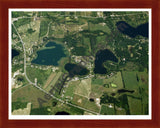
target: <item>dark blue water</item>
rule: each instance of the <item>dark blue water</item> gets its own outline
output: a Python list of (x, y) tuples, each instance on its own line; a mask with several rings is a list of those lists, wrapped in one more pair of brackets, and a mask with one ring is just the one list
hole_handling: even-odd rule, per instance
[(70, 63), (67, 63), (65, 66), (65, 71), (66, 69), (69, 73), (69, 76), (72, 77), (76, 75), (87, 75), (89, 72), (90, 71), (81, 65), (74, 64)]
[(96, 54), (95, 64), (94, 73), (97, 74), (106, 74), (107, 72), (106, 68), (103, 66), (103, 63), (108, 60), (115, 62), (118, 62), (118, 59), (116, 57), (110, 50), (106, 49), (104, 50), (99, 50)]
[(63, 111), (62, 112), (58, 112), (54, 115), (71, 115), (67, 112)]
[[(54, 42), (48, 42), (46, 45), (46, 49), (37, 51), (37, 58), (33, 60), (32, 59), (32, 63), (38, 64), (41, 65), (51, 65), (58, 66), (58, 62), (62, 57), (66, 57), (66, 56), (64, 52), (64, 48), (61, 46), (63, 45), (57, 44)], [(54, 48), (48, 48), (52, 46)]]
[(121, 33), (125, 34), (132, 38), (134, 38), (138, 35), (140, 35), (144, 37), (147, 37), (148, 39), (149, 28), (149, 24), (148, 23), (142, 24), (138, 26), (135, 28), (131, 26), (127, 23), (124, 21), (120, 21), (116, 23), (116, 25), (118, 29)]
[(47, 47), (51, 47), (57, 45), (55, 42), (49, 42), (44, 46)]
[(18, 56), (20, 54), (17, 50), (13, 49), (12, 50), (12, 59), (16, 56)]

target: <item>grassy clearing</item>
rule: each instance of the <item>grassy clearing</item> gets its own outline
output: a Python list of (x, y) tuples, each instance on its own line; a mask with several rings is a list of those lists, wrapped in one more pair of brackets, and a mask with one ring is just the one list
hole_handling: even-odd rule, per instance
[(141, 72), (137, 73), (139, 81), (139, 86), (140, 86), (139, 90), (141, 94), (142, 102), (142, 104), (143, 114), (147, 115), (148, 113), (148, 106), (149, 100), (148, 95), (149, 97), (149, 93), (148, 86), (149, 88), (148, 77), (148, 73), (144, 72)]
[(12, 102), (12, 112), (15, 110), (19, 109), (22, 108), (20, 109), (26, 108), (27, 104), (27, 102), (23, 102), (17, 101), (16, 102)]
[(122, 73), (125, 85), (125, 88), (128, 89), (137, 89), (138, 87), (138, 82), (136, 76), (136, 72), (131, 72), (123, 71)]
[(98, 36), (96, 37), (97, 41), (97, 45), (99, 48), (99, 45), (103, 45), (102, 46), (106, 45), (106, 36)]
[[(12, 94), (12, 102), (23, 102), (21, 103), (31, 102), (32, 104), (32, 108), (39, 108), (39, 103), (37, 99), (40, 98), (45, 100), (44, 97), (45, 93), (41, 91), (35, 87), (31, 85), (27, 85), (29, 86), (26, 86), (18, 90), (16, 90), (16, 92)], [(42, 105), (47, 106), (51, 103), (50, 102), (46, 102)]]
[(91, 92), (90, 97), (99, 98), (103, 93), (105, 89), (103, 86), (103, 80), (98, 78), (92, 78), (91, 85)]
[(88, 79), (81, 80), (80, 84), (76, 87), (75, 93), (80, 94), (78, 95), (82, 95), (88, 97), (91, 91), (91, 79), (90, 78)]
[(84, 110), (78, 108), (65, 104), (64, 104), (60, 102), (58, 102), (58, 104), (54, 107), (52, 109), (52, 114), (54, 115), (58, 112), (64, 111), (70, 114), (71, 115), (83, 115), (84, 111)]
[(58, 72), (52, 80), (48, 86), (48, 87), (44, 90), (49, 91), (52, 87), (53, 86), (55, 85), (57, 81), (60, 77), (62, 73), (63, 72)]
[(45, 83), (45, 82), (51, 73), (51, 69), (46, 70), (42, 70), (38, 68), (33, 68), (29, 66), (26, 68), (28, 78), (33, 82), (35, 81), (35, 78), (37, 78), (37, 82), (39, 86), (40, 84), (42, 87)]
[(29, 24), (31, 22), (32, 18), (25, 18), (23, 19), (18, 19), (18, 20), (14, 22), (14, 25), (17, 27), (22, 26), (26, 24)]
[[(39, 33), (40, 21), (38, 20), (34, 21), (29, 23), (31, 24), (26, 24), (22, 26), (21, 25), (18, 29), (18, 33), (19, 31), (21, 38), (22, 36), (22, 39), (25, 44), (25, 48), (28, 49), (35, 43), (33, 42), (38, 42), (39, 37)], [(28, 29), (31, 29), (35, 31), (31, 34), (28, 33)]]
[(90, 24), (90, 30), (92, 31), (101, 30), (110, 34), (111, 31), (110, 30), (108, 26), (106, 25), (98, 24), (94, 24), (90, 23), (89, 26)]
[(88, 51), (91, 52), (90, 39), (85, 37), (83, 37), (84, 43), (85, 44), (88, 46)]
[(44, 86), (44, 89), (49, 85), (54, 78), (56, 74), (57, 73), (51, 73), (51, 74), (48, 78)]
[(103, 93), (105, 89), (103, 86), (99, 85), (92, 85), (91, 89), (91, 93), (90, 96), (96, 98), (102, 97), (101, 96)]
[(46, 35), (48, 31), (48, 28), (49, 20), (42, 20), (40, 24), (40, 31), (39, 36), (42, 37)]
[(117, 109), (116, 111), (116, 115), (126, 115), (126, 113), (125, 109), (124, 109), (120, 108), (122, 109)]
[(149, 77), (148, 78), (148, 73), (144, 71), (145, 72), (137, 72), (138, 80), (139, 78), (139, 83), (144, 86), (146, 87), (144, 88), (148, 88), (148, 83), (149, 85), (148, 81)]
[(113, 76), (107, 79), (104, 79), (104, 84), (112, 84), (110, 83), (117, 85), (117, 88), (123, 88), (124, 87), (123, 84), (122, 79), (121, 72), (116, 72), (118, 73)]
[(84, 108), (98, 113), (100, 109), (94, 102), (90, 102), (89, 99), (86, 98), (75, 94), (72, 102), (77, 105)]
[(92, 78), (92, 86), (93, 84), (96, 85), (103, 85), (103, 80), (101, 79), (96, 78)]
[(142, 111), (141, 100), (139, 99), (137, 99), (127, 96), (128, 100), (129, 108), (131, 116), (132, 115), (142, 115)]
[(105, 115), (115, 115), (115, 111), (114, 108), (109, 108), (108, 106), (104, 105), (101, 106), (101, 110), (100, 114)]
[(75, 90), (78, 84), (79, 86), (80, 82), (81, 81), (71, 81), (73, 82), (69, 82), (68, 87), (67, 86), (66, 91), (64, 95), (65, 97), (68, 96), (73, 97), (74, 95)]
[(125, 84), (125, 88), (130, 89), (131, 89), (135, 90), (134, 94), (131, 96), (127, 96), (128, 100), (128, 101), (130, 112), (133, 115), (140, 115), (144, 114), (144, 115), (148, 114), (148, 73), (144, 72), (122, 72)]

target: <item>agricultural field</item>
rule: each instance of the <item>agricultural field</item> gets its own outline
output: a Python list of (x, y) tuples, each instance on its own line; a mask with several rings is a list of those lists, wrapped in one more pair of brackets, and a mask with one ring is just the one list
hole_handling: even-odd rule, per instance
[(88, 110), (94, 112), (94, 113), (98, 113), (100, 109), (100, 107), (94, 102), (88, 101), (90, 100), (85, 97), (81, 96), (75, 94), (72, 102), (73, 103)]
[(46, 82), (48, 77), (49, 77), (51, 73), (51, 69), (45, 70), (39, 69), (38, 67), (38, 69), (35, 67), (33, 67), (27, 66), (26, 71), (27, 69), (27, 74), (29, 78), (32, 82), (35, 82), (35, 79), (37, 79), (37, 84), (43, 86), (44, 86), (45, 82)]
[(115, 115), (115, 111), (114, 108), (111, 108), (107, 105), (102, 105), (101, 108), (101, 114), (104, 115)]
[(12, 56), (10, 62), (12, 64), (11, 77), (11, 100), (12, 106), (10, 109), (13, 115), (85, 115), (93, 115), (98, 117), (98, 115), (104, 115), (107, 117), (110, 115), (148, 115), (149, 111), (149, 68), (149, 27), (149, 20), (148, 22), (149, 15), (148, 11), (75, 11), (33, 11), (26, 12), (24, 11), (11, 11), (12, 15), (10, 24), (11, 30), (11, 40)]
[[(52, 87), (50, 86), (54, 86), (58, 80), (62, 73), (63, 72), (57, 72), (59, 73), (54, 73), (54, 77), (52, 76), (51, 75), (53, 74), (50, 75), (50, 76), (47, 81), (47, 82), (45, 83), (49, 85), (43, 89), (47, 90), (45, 91), (49, 91)], [(49, 80), (50, 82), (51, 83), (47, 83)], [(51, 77), (52, 77), (53, 78), (49, 78)]]
[[(23, 87), (22, 87), (15, 91), (12, 95), (12, 102), (16, 104), (14, 105), (18, 105), (21, 109), (23, 107), (19, 105), (18, 102), (22, 103), (24, 104), (24, 108), (28, 105), (25, 103), (29, 103), (30, 101), (32, 108), (38, 108), (40, 107), (40, 103), (39, 103), (41, 99), (47, 102), (42, 103), (44, 104), (42, 105), (44, 106), (49, 106), (51, 103), (50, 102), (45, 100), (44, 98), (45, 94), (45, 93), (39, 90), (35, 87), (34, 87), (31, 85), (27, 85)], [(18, 109), (20, 108), (15, 108)]]
[(88, 97), (91, 91), (91, 79), (83, 79), (85, 80), (81, 80), (79, 85), (77, 87), (75, 91), (75, 94), (81, 95), (87, 97)]

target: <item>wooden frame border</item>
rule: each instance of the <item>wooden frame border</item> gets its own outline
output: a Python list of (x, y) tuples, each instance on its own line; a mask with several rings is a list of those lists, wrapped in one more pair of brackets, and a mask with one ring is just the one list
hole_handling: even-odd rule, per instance
[[(0, 0), (0, 57), (0, 79), (1, 77), (0, 84), (0, 127), (3, 128), (15, 128), (13, 127), (20, 128), (33, 127), (44, 128), (42, 127), (48, 128), (59, 127), (63, 128), (70, 127), (78, 127), (82, 128), (87, 127), (87, 128), (92, 127), (117, 127), (121, 128), (128, 127), (140, 127), (145, 128), (149, 127), (158, 128), (160, 127), (160, 109), (159, 111), (160, 105), (160, 85), (159, 74), (160, 70), (159, 66), (160, 62), (159, 55), (159, 40), (160, 32), (159, 34), (160, 26), (160, 21), (159, 17), (160, 15), (159, 11), (160, 7), (160, 0), (136, 0), (132, 1), (126, 0), (114, 0), (110, 1), (100, 0), (67, 0), (58, 0), (60, 1), (55, 0), (49, 1), (50, 0), (42, 1), (34, 0), (30, 1), (26, 0), (16, 0), (12, 1), (8, 0)], [(152, 119), (150, 120), (8, 120), (8, 83), (9, 85), (8, 78), (8, 22), (8, 8), (151, 8), (152, 10)]]

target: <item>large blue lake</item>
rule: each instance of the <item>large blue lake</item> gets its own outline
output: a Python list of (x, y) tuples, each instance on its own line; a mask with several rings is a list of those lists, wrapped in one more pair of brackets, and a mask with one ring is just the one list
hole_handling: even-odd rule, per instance
[(38, 51), (37, 52), (37, 58), (33, 60), (32, 59), (32, 63), (38, 64), (41, 65), (51, 65), (58, 66), (58, 62), (62, 57), (66, 57), (65, 53), (64, 52), (64, 47), (61, 45), (54, 42), (48, 42), (45, 46), (45, 48)]
[(149, 24), (148, 23), (142, 24), (138, 26), (135, 28), (130, 25), (124, 21), (120, 21), (116, 23), (116, 25), (118, 29), (121, 33), (125, 34), (133, 38), (134, 38), (138, 35), (140, 35), (144, 37), (147, 37), (148, 39), (149, 28)]
[(104, 50), (99, 50), (96, 54), (95, 64), (94, 73), (97, 74), (106, 74), (107, 73), (107, 69), (103, 66), (103, 63), (108, 60), (112, 61), (117, 63), (118, 61), (118, 59), (116, 57), (110, 50), (106, 49)]

